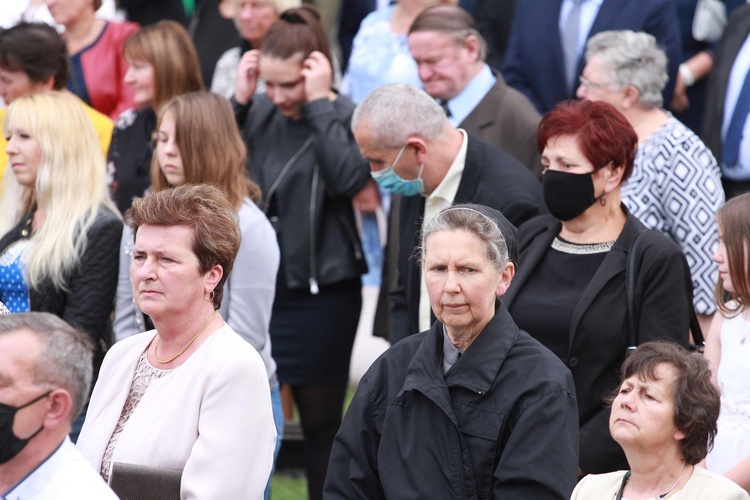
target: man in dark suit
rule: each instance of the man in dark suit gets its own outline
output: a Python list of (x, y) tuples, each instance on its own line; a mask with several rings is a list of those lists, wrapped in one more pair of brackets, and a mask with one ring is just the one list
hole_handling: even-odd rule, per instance
[(510, 222), (517, 225), (546, 211), (540, 184), (530, 171), (510, 155), (452, 126), (438, 103), (424, 92), (408, 85), (394, 84), (381, 87), (366, 97), (356, 109), (352, 121), (352, 129), (363, 157), (369, 162), (373, 176), (381, 186), (401, 195), (398, 223), (398, 274), (396, 288), (390, 293), (389, 338), (391, 343), (428, 328), (434, 320), (423, 285), (420, 270), (412, 258), (418, 245), (423, 219), (429, 219), (443, 209), (455, 203), (478, 203), (500, 210)]
[(452, 125), (457, 126), (514, 156), (536, 174), (541, 176), (541, 164), (536, 142), (536, 130), (541, 117), (529, 100), (521, 93), (507, 86), (501, 75), (493, 71), (485, 62), (487, 46), (471, 15), (459, 7), (447, 5), (438, 5), (425, 10), (416, 18), (409, 31), (408, 42), (411, 53), (418, 66), (419, 74), (426, 92), (439, 101), (444, 108)]
[[(750, 134), (743, 133), (749, 126), (747, 118), (748, 107), (743, 106), (736, 119), (734, 116), (750, 66), (750, 5), (745, 5), (735, 9), (732, 13), (723, 35), (716, 49), (713, 68), (709, 80), (702, 137), (706, 145), (713, 153), (722, 170), (722, 181), (727, 199), (750, 189)], [(729, 135), (730, 124), (738, 127), (739, 141), (733, 153), (726, 151), (726, 140)], [(728, 165), (726, 159), (727, 153), (731, 154), (737, 158)]]
[[(653, 35), (667, 53), (669, 82), (664, 91), (664, 103), (670, 103), (680, 60), (681, 44), (678, 20), (673, 0), (517, 0), (510, 38), (502, 69), (502, 73), (508, 84), (528, 97), (540, 113), (545, 114), (560, 101), (575, 98), (575, 92), (584, 64), (582, 54), (587, 39), (598, 32), (610, 30), (623, 30), (644, 31)], [(571, 25), (573, 30), (570, 39), (576, 42), (567, 50), (563, 43)], [(572, 71), (567, 71), (571, 78), (566, 77), (567, 64)], [(571, 16), (577, 19), (577, 23), (571, 22)]]

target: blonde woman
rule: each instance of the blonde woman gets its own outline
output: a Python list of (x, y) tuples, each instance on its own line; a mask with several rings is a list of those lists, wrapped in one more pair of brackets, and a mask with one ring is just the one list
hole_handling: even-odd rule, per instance
[(0, 300), (13, 312), (41, 311), (53, 313), (90, 336), (96, 347), (94, 366), (97, 371), (112, 337), (111, 315), (118, 270), (118, 242), (122, 229), (121, 217), (107, 195), (103, 161), (92, 123), (74, 96), (59, 92), (46, 92), (16, 99), (9, 107), (3, 121), (3, 133), (8, 140), (9, 167), (5, 175), (0, 204)]
[(108, 156), (107, 170), (114, 199), (120, 211), (124, 213), (134, 200), (142, 196), (150, 186), (150, 167), (152, 152), (150, 142), (156, 126), (156, 120), (160, 107), (174, 97), (186, 93), (202, 90), (203, 86), (197, 54), (188, 34), (183, 26), (173, 21), (162, 21), (143, 29), (129, 38), (124, 47), (124, 52), (129, 68), (124, 78), (125, 84), (133, 89), (136, 108), (125, 111), (117, 119)]

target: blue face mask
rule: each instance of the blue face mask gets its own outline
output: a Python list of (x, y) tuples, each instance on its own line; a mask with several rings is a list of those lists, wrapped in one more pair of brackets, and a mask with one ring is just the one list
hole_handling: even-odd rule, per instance
[(382, 170), (376, 172), (372, 170), (371, 175), (381, 187), (399, 195), (406, 196), (424, 195), (425, 191), (424, 184), (421, 177), (425, 166), (421, 163), (417, 178), (413, 180), (404, 180), (396, 174), (394, 168), (405, 151), (406, 144), (404, 144), (394, 161), (390, 166)]

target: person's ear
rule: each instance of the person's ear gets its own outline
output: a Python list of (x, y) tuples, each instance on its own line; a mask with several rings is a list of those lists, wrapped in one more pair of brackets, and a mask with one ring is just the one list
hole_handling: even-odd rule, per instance
[(623, 97), (622, 106), (623, 109), (630, 109), (635, 107), (638, 105), (640, 97), (640, 92), (636, 86), (632, 85), (627, 85), (624, 89), (624, 93)]
[(205, 294), (210, 294), (216, 287), (220, 281), (224, 273), (222, 266), (217, 264), (210, 269), (205, 275), (205, 288), (206, 286)]
[(426, 163), (428, 151), (428, 144), (426, 140), (420, 136), (412, 135), (407, 139), (405, 143), (407, 149), (412, 148), (417, 156), (417, 159), (420, 164)]
[(502, 272), (501, 275), (500, 281), (497, 286), (496, 293), (496, 297), (502, 297), (507, 291), (510, 285), (515, 274), (515, 266), (512, 262), (508, 262)]
[(463, 48), (467, 51), (473, 61), (478, 61), (480, 57), (480, 43), (478, 38), (474, 35), (468, 35), (465, 39)]
[(600, 168), (600, 172), (605, 175), (605, 181), (604, 192), (608, 193), (612, 191), (618, 187), (621, 183), (624, 172), (624, 165), (618, 166), (615, 167), (611, 161), (610, 163), (601, 169)]
[(61, 425), (69, 425), (71, 421), (77, 417), (70, 415), (73, 403), (72, 398), (68, 391), (62, 388), (57, 388), (52, 390), (47, 398), (48, 409), (44, 421), (45, 428), (52, 429), (59, 427)]

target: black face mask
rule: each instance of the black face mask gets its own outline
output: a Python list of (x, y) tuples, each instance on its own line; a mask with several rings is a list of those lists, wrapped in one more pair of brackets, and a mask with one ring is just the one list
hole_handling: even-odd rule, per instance
[(48, 396), (52, 392), (49, 391), (21, 406), (16, 407), (0, 403), (0, 464), (7, 462), (14, 458), (26, 445), (29, 441), (41, 432), (43, 425), (33, 434), (28, 439), (21, 439), (15, 436), (13, 432), (13, 425), (16, 412)]
[(593, 173), (576, 174), (554, 170), (545, 170), (543, 177), (543, 187), (545, 202), (551, 214), (561, 221), (567, 221), (576, 218), (584, 212), (604, 195), (597, 198), (594, 192)]

